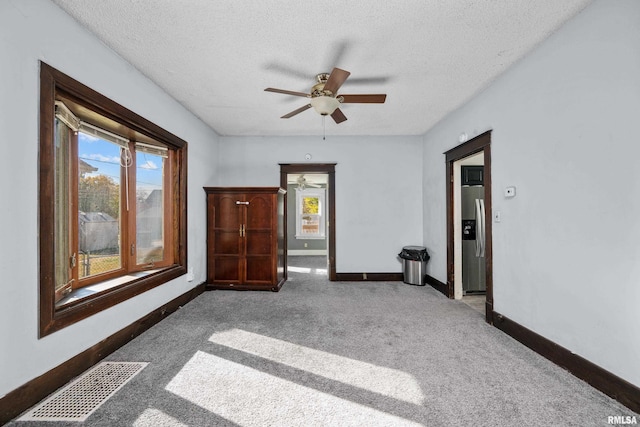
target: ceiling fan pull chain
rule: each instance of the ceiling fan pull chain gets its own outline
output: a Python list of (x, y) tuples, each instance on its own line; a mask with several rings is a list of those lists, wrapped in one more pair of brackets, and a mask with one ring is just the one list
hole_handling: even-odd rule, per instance
[(325, 120), (326, 116), (324, 115), (322, 116), (323, 132), (323, 140), (326, 140), (326, 124)]

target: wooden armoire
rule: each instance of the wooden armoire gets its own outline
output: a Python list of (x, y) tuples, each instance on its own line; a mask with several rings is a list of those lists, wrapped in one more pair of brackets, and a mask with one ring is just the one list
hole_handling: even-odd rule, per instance
[(286, 280), (285, 261), (285, 203), (284, 198), (286, 191), (278, 187), (204, 187), (207, 199), (207, 289), (265, 290), (278, 291)]

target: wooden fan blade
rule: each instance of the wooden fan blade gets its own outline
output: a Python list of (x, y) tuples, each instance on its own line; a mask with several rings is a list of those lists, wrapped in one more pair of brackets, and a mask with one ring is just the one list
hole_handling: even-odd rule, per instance
[(337, 124), (347, 120), (346, 116), (344, 115), (342, 111), (338, 108), (331, 114), (331, 116)]
[(295, 110), (281, 117), (282, 118), (289, 118), (294, 116), (310, 108), (311, 108), (311, 104), (308, 104)]
[(265, 91), (278, 93), (292, 95), (294, 96), (307, 97), (309, 96), (309, 94), (300, 92), (285, 90), (273, 88), (266, 88)]
[(338, 68), (334, 68), (330, 74), (329, 78), (324, 86), (324, 90), (330, 91), (331, 93), (336, 94), (339, 89), (349, 76), (350, 72)]
[(340, 95), (343, 99), (342, 103), (384, 103), (386, 99), (386, 94), (357, 94), (355, 95)]

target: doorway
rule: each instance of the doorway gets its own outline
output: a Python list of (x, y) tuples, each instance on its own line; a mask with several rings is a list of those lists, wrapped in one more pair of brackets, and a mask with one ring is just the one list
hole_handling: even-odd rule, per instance
[(447, 297), (454, 299), (461, 299), (465, 297), (469, 299), (469, 305), (484, 305), (484, 312), (487, 323), (493, 323), (492, 248), (491, 177), (491, 158), (490, 154), (491, 132), (489, 131), (446, 152), (447, 220)]
[[(309, 259), (316, 265), (320, 256), (326, 257), (326, 265), (328, 280), (336, 281), (335, 224), (335, 163), (325, 164), (281, 164), (281, 173), (280, 186), (288, 190), (286, 196), (286, 203), (288, 207), (285, 211), (286, 232), (285, 237), (285, 251), (289, 252), (290, 241), (292, 247), (291, 252), (298, 255), (307, 253), (311, 255)], [(305, 201), (309, 202), (308, 211), (303, 217), (297, 208), (303, 206)]]
[(470, 156), (454, 162), (454, 264), (456, 269), (454, 275), (454, 298), (459, 299), (477, 311), (484, 313), (486, 296), (485, 253), (484, 194), (484, 157), (482, 152)]

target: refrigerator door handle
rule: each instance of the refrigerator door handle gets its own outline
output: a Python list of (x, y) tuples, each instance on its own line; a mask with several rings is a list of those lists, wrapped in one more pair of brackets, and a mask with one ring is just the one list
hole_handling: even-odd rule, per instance
[(480, 258), (481, 249), (482, 223), (482, 219), (480, 207), (480, 200), (475, 198), (475, 205), (476, 227), (476, 251), (475, 256)]
[(485, 208), (484, 201), (483, 199), (479, 199), (480, 210), (481, 216), (481, 224), (482, 224), (480, 232), (481, 249), (480, 253), (480, 257), (485, 257), (485, 245), (486, 247), (485, 241), (486, 237)]

